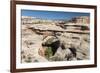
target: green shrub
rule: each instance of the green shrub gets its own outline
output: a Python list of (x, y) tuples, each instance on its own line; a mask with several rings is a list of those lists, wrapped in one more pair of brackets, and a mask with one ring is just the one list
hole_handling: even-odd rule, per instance
[(49, 46), (46, 50), (45, 55), (48, 60), (53, 54), (51, 46), (50, 48)]
[(83, 26), (82, 25), (81, 30), (88, 30), (89, 28), (85, 26)]
[(34, 62), (40, 62), (38, 60), (34, 60)]
[(29, 56), (27, 60), (24, 61), (28, 63), (32, 62), (32, 58), (30, 57)]

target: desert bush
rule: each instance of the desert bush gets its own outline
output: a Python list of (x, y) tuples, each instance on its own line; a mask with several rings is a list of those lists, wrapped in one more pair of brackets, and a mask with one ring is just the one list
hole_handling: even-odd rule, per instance
[(52, 48), (50, 47), (48, 47), (45, 52), (45, 55), (48, 60), (53, 54)]
[(89, 28), (85, 26), (83, 26), (82, 25), (81, 30), (89, 30)]
[(28, 63), (32, 62), (32, 58), (30, 56), (24, 61)]
[(59, 56), (53, 56), (49, 59), (52, 61), (63, 61), (64, 59)]

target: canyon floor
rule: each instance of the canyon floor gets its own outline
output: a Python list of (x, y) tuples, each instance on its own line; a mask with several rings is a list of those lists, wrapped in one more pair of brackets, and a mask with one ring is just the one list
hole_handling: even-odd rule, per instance
[(90, 36), (89, 31), (85, 30), (75, 30), (71, 29), (63, 28), (57, 25), (53, 24), (45, 24), (42, 23), (38, 24), (22, 24), (21, 26), (21, 30), (22, 34), (20, 35), (22, 36), (21, 40), (22, 38), (21, 45), (22, 43), (21, 47), (22, 45), (21, 54), (21, 62), (24, 63), (40, 62), (44, 62), (61, 61), (71, 61), (78, 60), (76, 61), (81, 60), (89, 60), (90, 48), (89, 46), (90, 42)]

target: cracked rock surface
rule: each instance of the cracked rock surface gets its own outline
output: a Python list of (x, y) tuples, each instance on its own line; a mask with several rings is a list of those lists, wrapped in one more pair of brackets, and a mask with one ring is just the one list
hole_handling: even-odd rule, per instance
[[(62, 30), (67, 30), (65, 27), (64, 29), (52, 22), (53, 23), (45, 24), (41, 23), (37, 24), (22, 24), (21, 29), (22, 33), (21, 34), (21, 38), (22, 36), (21, 41), (22, 46), (21, 49), (21, 62), (23, 63), (40, 62), (58, 61), (66, 61), (83, 60), (88, 60), (90, 57), (90, 34), (79, 33), (67, 32)], [(48, 25), (48, 30), (47, 28)], [(60, 31), (61, 29), (61, 33)]]

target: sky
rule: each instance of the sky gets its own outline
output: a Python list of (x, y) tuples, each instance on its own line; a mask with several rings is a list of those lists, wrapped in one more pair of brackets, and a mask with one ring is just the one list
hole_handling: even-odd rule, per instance
[(72, 12), (66, 12), (62, 11), (64, 12), (60, 11), (49, 11), (35, 10), (21, 10), (21, 16), (29, 16), (43, 19), (56, 20), (63, 20), (67, 19), (68, 20), (74, 17), (81, 16), (90, 16), (90, 13), (86, 13)]

